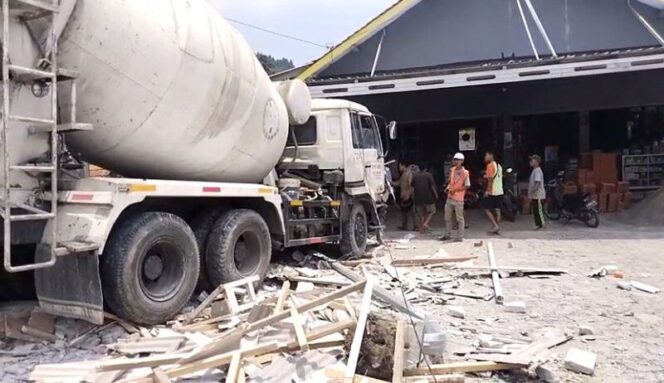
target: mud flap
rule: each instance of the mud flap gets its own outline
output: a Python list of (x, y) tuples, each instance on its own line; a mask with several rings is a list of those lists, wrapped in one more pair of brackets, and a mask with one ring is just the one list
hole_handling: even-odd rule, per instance
[[(63, 256), (58, 258), (56, 264), (52, 267), (35, 271), (35, 285), (40, 305), (46, 312), (64, 317), (80, 319), (99, 325), (103, 324), (104, 318), (102, 289), (99, 271), (99, 255), (94, 251)], [(36, 253), (37, 262), (48, 259), (48, 247), (39, 247)]]

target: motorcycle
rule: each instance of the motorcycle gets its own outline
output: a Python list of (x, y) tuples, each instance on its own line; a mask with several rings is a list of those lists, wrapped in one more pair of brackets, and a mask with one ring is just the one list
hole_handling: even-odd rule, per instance
[(549, 219), (554, 221), (561, 220), (566, 223), (572, 220), (578, 220), (582, 222), (587, 226), (591, 228), (597, 228), (600, 224), (598, 203), (587, 193), (579, 192), (575, 194), (563, 195), (563, 185), (565, 177), (565, 171), (560, 171), (556, 179), (552, 180), (546, 184), (547, 198), (545, 205), (545, 216)]

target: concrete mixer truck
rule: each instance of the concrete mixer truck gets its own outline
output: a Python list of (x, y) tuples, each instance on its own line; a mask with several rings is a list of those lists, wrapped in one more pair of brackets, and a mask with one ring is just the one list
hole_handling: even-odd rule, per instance
[[(361, 105), (341, 100), (311, 100), (305, 84), (297, 82), (272, 83), (243, 38), (204, 0), (3, 0), (2, 68), (3, 104), (1, 187), (4, 269), (0, 277), (0, 295), (30, 293), (31, 288), (46, 312), (102, 323), (105, 309), (134, 322), (148, 324), (163, 322), (178, 313), (195, 291), (250, 276), (265, 277), (273, 251), (322, 243), (338, 244), (342, 254), (363, 254), (369, 233), (381, 231), (381, 212), (386, 200), (382, 130), (394, 133), (394, 124), (384, 124)], [(101, 178), (86, 175), (88, 162), (110, 170), (116, 176)]]

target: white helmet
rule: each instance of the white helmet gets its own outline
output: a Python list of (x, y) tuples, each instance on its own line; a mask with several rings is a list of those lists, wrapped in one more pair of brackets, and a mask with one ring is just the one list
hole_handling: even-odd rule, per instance
[(465, 160), (465, 156), (461, 153), (459, 152), (455, 154), (453, 158), (455, 160), (463, 160), (461, 161)]

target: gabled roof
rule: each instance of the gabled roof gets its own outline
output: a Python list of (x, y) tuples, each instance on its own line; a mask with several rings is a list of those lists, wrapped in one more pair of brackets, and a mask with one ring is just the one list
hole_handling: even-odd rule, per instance
[(296, 77), (304, 81), (319, 73), (350, 52), (353, 48), (371, 38), (421, 1), (422, 0), (399, 0), (382, 13), (373, 19), (346, 39), (337, 45), (316, 61)]

